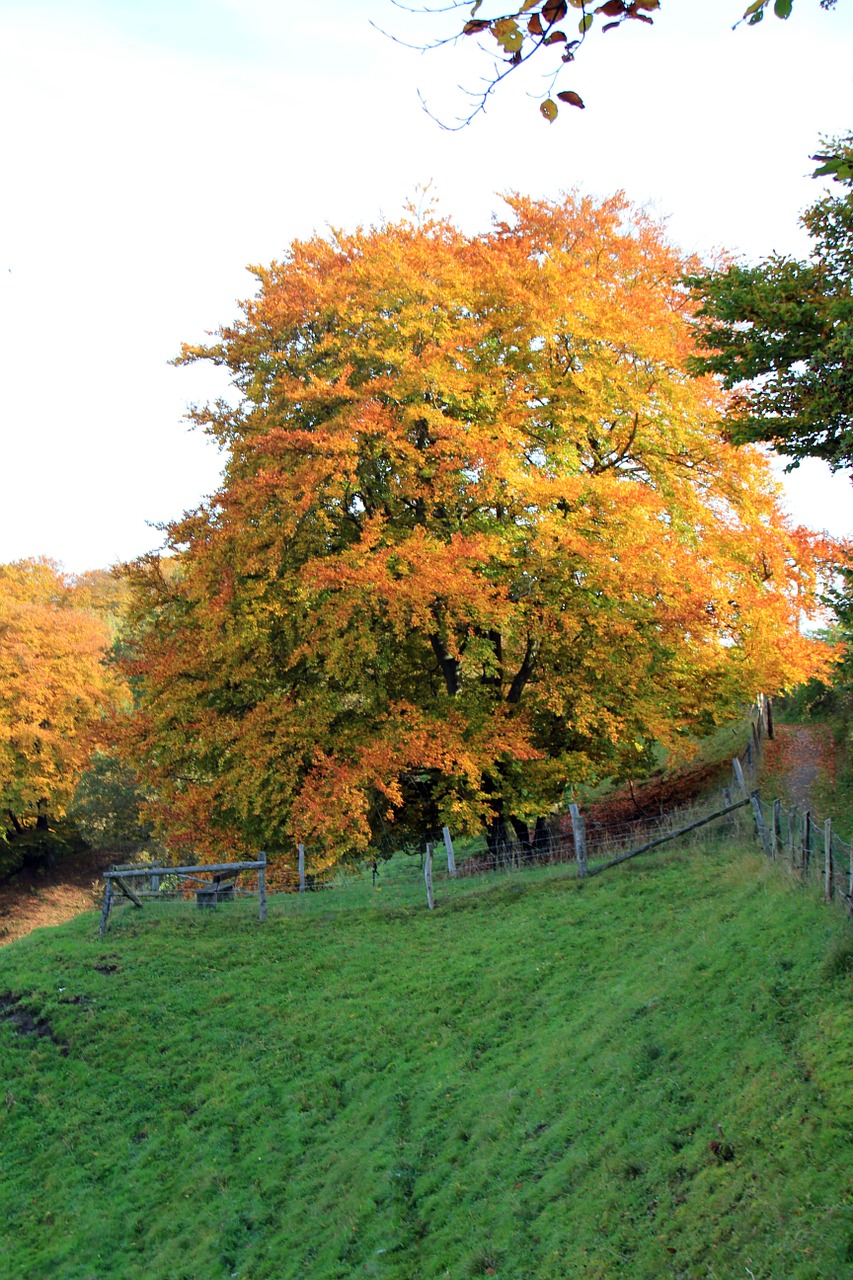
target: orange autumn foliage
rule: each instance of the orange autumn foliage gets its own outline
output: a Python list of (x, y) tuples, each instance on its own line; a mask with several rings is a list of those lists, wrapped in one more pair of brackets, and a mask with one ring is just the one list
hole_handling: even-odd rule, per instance
[(111, 641), (107, 625), (89, 605), (88, 596), (78, 598), (76, 586), (49, 560), (28, 560), (0, 566), (0, 801), (5, 819), (18, 826), (62, 816), (91, 753), (107, 713), (116, 706), (121, 692), (119, 683), (104, 661)]
[(170, 527), (170, 561), (150, 556), (132, 568), (139, 644), (134, 671), (140, 712), (128, 731), (137, 760), (160, 798), (160, 820), (174, 842), (198, 848), (286, 849), (296, 840), (325, 843), (330, 861), (396, 827), (399, 837), (446, 822), (455, 830), (487, 829), (493, 838), (547, 814), (579, 780), (641, 774), (657, 743), (674, 748), (732, 716), (759, 691), (777, 692), (824, 668), (827, 652), (798, 632), (799, 613), (812, 607), (829, 546), (784, 520), (767, 463), (758, 451), (730, 447), (719, 428), (722, 395), (714, 380), (688, 378), (683, 367), (694, 346), (691, 304), (679, 282), (686, 265), (658, 225), (618, 196), (600, 203), (572, 196), (557, 204), (512, 197), (508, 217), (487, 235), (467, 236), (446, 221), (408, 222), (295, 243), (283, 261), (257, 270), (258, 293), (212, 346), (185, 348), (183, 360), (209, 359), (230, 369), (240, 402), (197, 410), (194, 417), (229, 451), (222, 489), (206, 506)]

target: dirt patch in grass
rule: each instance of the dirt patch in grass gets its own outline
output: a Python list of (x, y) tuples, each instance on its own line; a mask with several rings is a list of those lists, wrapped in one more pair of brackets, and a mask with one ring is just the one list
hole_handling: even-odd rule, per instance
[(22, 997), (12, 992), (0, 992), (0, 1021), (12, 1026), (17, 1033), (23, 1036), (30, 1036), (38, 1038), (46, 1038), (63, 1048), (67, 1048), (64, 1041), (55, 1034), (50, 1022), (27, 1007)]

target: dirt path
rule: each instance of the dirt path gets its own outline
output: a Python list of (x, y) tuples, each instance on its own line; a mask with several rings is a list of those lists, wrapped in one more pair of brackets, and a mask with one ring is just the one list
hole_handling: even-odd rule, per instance
[(774, 740), (765, 741), (762, 765), (762, 791), (773, 793), (803, 811), (814, 807), (817, 784), (835, 780), (835, 744), (830, 728), (824, 725), (776, 725)]
[(58, 925), (95, 906), (92, 889), (99, 872), (107, 867), (116, 855), (90, 852), (69, 857), (52, 869), (41, 872), (22, 872), (11, 881), (0, 885), (0, 946), (20, 938), (39, 927)]

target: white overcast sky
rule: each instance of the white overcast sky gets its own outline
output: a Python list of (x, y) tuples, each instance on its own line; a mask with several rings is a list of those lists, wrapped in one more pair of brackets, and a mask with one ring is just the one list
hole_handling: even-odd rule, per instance
[[(186, 405), (223, 390), (214, 370), (169, 366), (182, 340), (195, 341), (236, 315), (236, 301), (253, 291), (245, 265), (279, 257), (291, 242), (329, 224), (347, 227), (395, 215), (429, 181), (445, 209), (467, 230), (486, 228), (507, 189), (552, 197), (573, 186), (601, 196), (619, 188), (669, 219), (670, 233), (684, 248), (709, 253), (722, 246), (754, 260), (772, 251), (805, 254), (808, 245), (796, 217), (823, 189), (807, 176), (820, 133), (839, 133), (853, 126), (853, 0), (824, 13), (816, 0), (796, 0), (792, 19), (731, 30), (746, 0), (666, 0), (653, 28), (635, 24), (590, 42), (562, 86), (582, 93), (587, 110), (565, 109), (550, 127), (537, 113), (538, 75), (527, 86), (509, 86), (468, 129), (444, 132), (420, 108), (417, 89), (446, 121), (465, 108), (459, 85), (475, 86), (483, 65), (469, 40), (460, 48), (422, 55), (390, 42), (371, 22), (407, 40), (448, 34), (457, 19), (412, 17), (379, 0), (0, 0), (0, 173), (0, 561), (47, 554), (75, 572), (129, 558), (160, 544), (156, 523), (176, 517), (216, 488), (220, 459), (208, 441), (183, 422)], [(816, 465), (801, 469), (787, 491), (796, 519), (840, 534), (853, 531), (850, 482)]]

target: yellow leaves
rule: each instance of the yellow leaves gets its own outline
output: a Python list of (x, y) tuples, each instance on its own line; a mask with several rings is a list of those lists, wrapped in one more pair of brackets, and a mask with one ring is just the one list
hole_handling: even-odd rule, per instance
[(493, 22), (491, 26), (491, 33), (505, 51), (510, 54), (518, 52), (522, 48), (523, 34), (514, 18), (504, 18)]

